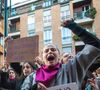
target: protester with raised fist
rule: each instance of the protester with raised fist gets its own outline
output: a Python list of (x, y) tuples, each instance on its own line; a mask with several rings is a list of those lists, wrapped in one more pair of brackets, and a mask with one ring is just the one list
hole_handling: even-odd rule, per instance
[[(92, 71), (91, 72), (97, 69), (100, 65), (100, 40), (96, 37), (82, 28), (78, 25), (72, 20), (67, 20), (62, 23), (62, 25), (63, 27), (68, 28), (75, 34), (78, 35), (85, 44), (85, 45), (84, 49), (77, 54), (75, 55), (77, 56), (73, 57), (73, 62), (71, 63), (63, 64), (59, 63), (59, 58), (60, 56), (58, 48), (55, 45), (51, 44), (46, 45), (43, 49), (42, 54), (42, 60), (44, 61), (44, 65), (42, 66), (37, 70), (35, 75), (31, 76), (31, 80), (30, 77), (29, 79), (30, 75), (24, 80), (29, 82), (28, 83), (26, 82), (23, 83), (21, 90), (36, 90), (40, 90), (41, 87), (41, 90), (47, 90), (47, 88), (55, 86), (69, 83), (76, 82), (78, 86), (78, 90), (82, 90), (82, 83), (88, 70), (88, 69)], [(96, 64), (96, 68), (95, 66)], [(34, 89), (33, 88), (34, 86)]]

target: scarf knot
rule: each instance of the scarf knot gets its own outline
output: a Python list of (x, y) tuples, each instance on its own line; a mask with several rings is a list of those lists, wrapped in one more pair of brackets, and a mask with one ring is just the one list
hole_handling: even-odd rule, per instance
[(45, 65), (38, 69), (36, 73), (36, 81), (41, 83), (45, 85), (47, 88), (49, 86), (50, 82), (54, 79), (58, 72), (61, 65), (62, 64), (57, 63), (56, 65), (52, 66), (47, 66)]

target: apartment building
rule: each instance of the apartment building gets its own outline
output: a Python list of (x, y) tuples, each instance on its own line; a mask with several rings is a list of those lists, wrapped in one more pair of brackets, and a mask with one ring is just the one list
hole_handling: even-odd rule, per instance
[(4, 24), (2, 23), (4, 23), (3, 19), (2, 8), (2, 1), (0, 1), (0, 66), (2, 66), (2, 63), (4, 59), (4, 48), (3, 45), (4, 47), (3, 43), (4, 33)]
[[(98, 6), (97, 8), (96, 4), (99, 4), (100, 0), (99, 2), (99, 0), (94, 1), (96, 0), (25, 0), (27, 1), (23, 2), (11, 6), (11, 9), (9, 9), (9, 17), (8, 19), (9, 23), (8, 25), (9, 29), (8, 30), (9, 34), (7, 34), (11, 36), (15, 39), (17, 38), (30, 37), (35, 35), (39, 35), (39, 51), (41, 51), (41, 49), (44, 45), (49, 43), (53, 43), (59, 47), (62, 52), (67, 52), (75, 54), (79, 51), (84, 47), (84, 43), (81, 41), (73, 39), (75, 37), (76, 37), (69, 29), (61, 27), (61, 21), (71, 18), (74, 18), (76, 22), (82, 26), (82, 27), (86, 28), (88, 32), (95, 33), (100, 39), (100, 30), (99, 32), (100, 25), (98, 25), (100, 21), (100, 19), (98, 22), (98, 20), (100, 17), (98, 14), (99, 10), (99, 5)], [(86, 11), (90, 9), (93, 5), (97, 10), (97, 13), (95, 19), (93, 19), (86, 15)]]

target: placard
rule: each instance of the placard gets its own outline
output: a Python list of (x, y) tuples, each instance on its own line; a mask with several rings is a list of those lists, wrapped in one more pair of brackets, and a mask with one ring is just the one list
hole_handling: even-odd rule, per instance
[(39, 43), (39, 38), (37, 34), (36, 36), (30, 37), (21, 38), (12, 40), (10, 40), (6, 43), (8, 43), (7, 46), (7, 61), (10, 62), (20, 62), (29, 61), (33, 61), (36, 56), (38, 56), (39, 52), (39, 46), (38, 41)]
[(68, 83), (70, 84), (65, 84), (61, 85), (48, 88), (48, 90), (78, 90), (78, 87), (76, 83)]

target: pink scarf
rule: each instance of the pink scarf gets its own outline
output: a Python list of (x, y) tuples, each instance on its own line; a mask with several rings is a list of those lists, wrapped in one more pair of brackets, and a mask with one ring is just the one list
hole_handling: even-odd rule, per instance
[(47, 87), (49, 86), (50, 82), (54, 79), (58, 72), (61, 65), (62, 64), (57, 63), (55, 66), (50, 66), (52, 67), (48, 66), (45, 65), (38, 69), (36, 73), (36, 80), (37, 82), (41, 82), (43, 84)]

